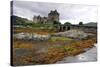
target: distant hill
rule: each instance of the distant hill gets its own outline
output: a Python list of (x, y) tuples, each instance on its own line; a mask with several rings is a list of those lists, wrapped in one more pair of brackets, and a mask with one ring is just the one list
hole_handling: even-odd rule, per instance
[(13, 15), (11, 17), (11, 21), (13, 25), (19, 25), (25, 23), (30, 23), (33, 22), (25, 18), (20, 17)]
[(88, 26), (97, 27), (97, 23), (95, 22), (89, 22), (91, 23), (84, 24), (84, 26)]

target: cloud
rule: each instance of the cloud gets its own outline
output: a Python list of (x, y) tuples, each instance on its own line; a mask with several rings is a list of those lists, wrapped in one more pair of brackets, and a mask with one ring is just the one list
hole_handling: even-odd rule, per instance
[(57, 9), (57, 10), (60, 14), (60, 20), (76, 20), (88, 22), (93, 21), (95, 21), (93, 22), (97, 21), (97, 7), (92, 5), (93, 6), (87, 5), (82, 5), (72, 4), (58, 3), (52, 3), (38, 2), (24, 1), (14, 1), (13, 4), (13, 14), (16, 15), (24, 17), (29, 19), (33, 19), (31, 18), (35, 15), (47, 16), (50, 11), (53, 10)]

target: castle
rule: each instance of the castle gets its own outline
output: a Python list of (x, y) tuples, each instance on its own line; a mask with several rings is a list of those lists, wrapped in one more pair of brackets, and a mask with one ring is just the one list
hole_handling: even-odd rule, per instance
[(38, 16), (34, 16), (33, 18), (33, 22), (36, 23), (43, 23), (41, 24), (52, 23), (54, 21), (58, 21), (59, 23), (59, 15), (60, 15), (57, 11), (57, 10), (52, 11), (52, 9), (49, 14), (48, 12), (48, 17), (41, 17), (40, 15)]
[[(60, 15), (57, 10), (52, 11), (51, 9), (50, 14), (49, 12), (47, 17), (41, 17), (40, 15), (38, 16), (34, 16), (33, 18), (33, 22), (36, 23), (49, 24), (51, 24), (55, 21), (59, 22), (59, 17)], [(75, 25), (71, 24), (73, 25), (65, 25), (67, 26), (63, 25), (58, 26), (59, 30), (62, 31), (73, 29), (81, 29), (86, 32), (90, 32), (94, 33), (95, 32), (96, 34), (97, 30), (97, 25), (95, 26), (91, 26), (79, 25)]]

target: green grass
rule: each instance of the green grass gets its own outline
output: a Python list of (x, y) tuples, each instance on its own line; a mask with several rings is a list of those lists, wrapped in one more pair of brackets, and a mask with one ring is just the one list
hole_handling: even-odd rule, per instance
[(72, 39), (64, 37), (52, 37), (48, 40), (51, 42), (62, 41), (71, 41)]
[(32, 28), (37, 29), (53, 29), (53, 26), (50, 24), (32, 24), (32, 26), (31, 24)]
[(73, 47), (67, 46), (68, 47), (63, 47), (64, 50), (69, 52), (73, 52), (77, 50), (77, 49)]

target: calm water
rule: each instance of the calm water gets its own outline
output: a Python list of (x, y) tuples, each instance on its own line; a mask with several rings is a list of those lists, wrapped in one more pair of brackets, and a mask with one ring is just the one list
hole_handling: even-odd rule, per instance
[(84, 62), (97, 61), (97, 47), (96, 46), (92, 48), (84, 53), (81, 54), (73, 57), (66, 57), (62, 59), (63, 60), (56, 62), (59, 63), (71, 63), (80, 62)]

